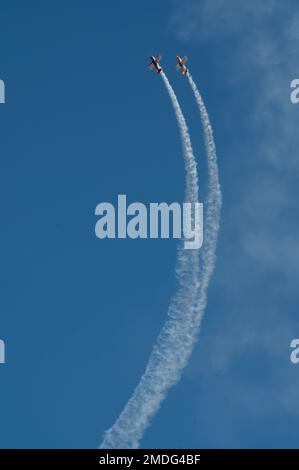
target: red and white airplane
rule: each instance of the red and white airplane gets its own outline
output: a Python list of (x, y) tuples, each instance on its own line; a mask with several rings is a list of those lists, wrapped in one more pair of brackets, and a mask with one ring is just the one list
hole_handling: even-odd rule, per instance
[(160, 67), (159, 62), (162, 58), (161, 55), (156, 55), (158, 56), (150, 56), (151, 62), (148, 66), (150, 70), (154, 69), (155, 68), (158, 74), (160, 74), (162, 70), (161, 65)]
[(177, 56), (178, 65), (177, 63), (176, 68), (178, 70), (182, 69), (181, 70), (183, 75), (187, 76), (188, 71), (187, 66), (186, 68), (185, 64), (187, 61), (187, 56), (185, 56), (182, 58), (179, 56)]

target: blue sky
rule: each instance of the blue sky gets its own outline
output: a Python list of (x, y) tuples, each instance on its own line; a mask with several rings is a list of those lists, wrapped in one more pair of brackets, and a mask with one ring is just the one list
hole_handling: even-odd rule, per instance
[(129, 2), (88, 1), (3, 2), (0, 38), (0, 78), (6, 82), (6, 104), (0, 106), (1, 131), (0, 150), (1, 219), (0, 337), (6, 341), (7, 364), (0, 366), (0, 447), (98, 447), (104, 430), (112, 425), (139, 380), (156, 337), (163, 323), (174, 287), (175, 240), (98, 240), (94, 234), (96, 204), (103, 201), (116, 202), (117, 194), (125, 193), (131, 202), (181, 201), (184, 191), (184, 171), (180, 140), (171, 104), (159, 76), (147, 71), (148, 56), (158, 53), (184, 110), (199, 165), (201, 200), (205, 198), (206, 170), (200, 123), (191, 91), (185, 79), (175, 72), (175, 54), (188, 54), (190, 69), (204, 97), (214, 128), (223, 194), (223, 206), (217, 265), (210, 287), (207, 310), (199, 340), (181, 382), (171, 392), (142, 440), (142, 447), (297, 447), (299, 367), (290, 364), (290, 341), (299, 335), (298, 311), (299, 250), (298, 245), (298, 107), (289, 103), (290, 82), (299, 75), (299, 10), (297, 2), (220, 0)]

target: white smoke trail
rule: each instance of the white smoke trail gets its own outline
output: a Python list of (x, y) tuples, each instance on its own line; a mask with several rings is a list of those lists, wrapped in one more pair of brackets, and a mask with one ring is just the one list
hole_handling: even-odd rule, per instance
[(220, 221), (222, 198), (218, 172), (217, 157), (216, 150), (211, 123), (203, 100), (190, 73), (188, 71), (187, 76), (195, 97), (198, 107), (203, 128), (205, 145), (207, 157), (208, 175), (209, 175), (208, 184), (208, 192), (206, 201), (204, 207), (204, 241), (200, 256), (200, 272), (199, 295), (199, 302), (197, 306), (194, 322), (195, 329), (199, 332), (200, 325), (207, 301), (207, 290), (210, 279), (214, 269), (216, 256), (215, 257)]
[[(171, 301), (168, 313), (168, 317), (159, 335), (150, 357), (144, 373), (139, 383), (128, 402), (113, 426), (105, 432), (100, 448), (137, 448), (145, 430), (149, 425), (151, 419), (158, 410), (168, 391), (180, 378), (183, 370), (187, 363), (196, 338), (196, 332), (193, 327), (195, 315), (194, 308), (197, 304), (197, 299), (199, 288), (199, 250), (184, 250), (181, 245), (178, 250), (176, 273), (178, 284), (178, 289)], [(180, 130), (182, 142), (186, 173), (186, 185), (185, 200), (189, 202), (198, 202), (198, 183), (196, 163), (186, 122), (175, 94), (164, 72), (161, 72), (162, 77), (172, 102)]]

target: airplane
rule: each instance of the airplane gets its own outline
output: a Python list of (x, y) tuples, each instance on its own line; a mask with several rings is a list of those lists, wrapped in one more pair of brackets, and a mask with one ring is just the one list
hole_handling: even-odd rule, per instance
[(187, 61), (187, 56), (185, 56), (182, 58), (179, 56), (177, 56), (178, 65), (177, 63), (176, 68), (178, 70), (182, 69), (181, 70), (183, 75), (187, 76), (188, 71), (187, 66), (186, 68), (185, 64)]
[(160, 67), (159, 62), (162, 58), (161, 55), (156, 55), (158, 56), (150, 56), (151, 62), (148, 66), (150, 70), (154, 69), (155, 68), (158, 74), (160, 74), (162, 70), (161, 65)]

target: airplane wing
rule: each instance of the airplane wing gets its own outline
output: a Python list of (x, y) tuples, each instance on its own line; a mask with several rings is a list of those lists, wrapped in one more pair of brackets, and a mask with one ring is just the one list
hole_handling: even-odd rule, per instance
[(148, 67), (151, 71), (154, 67), (153, 63), (150, 63), (148, 66)]
[(180, 65), (178, 63), (176, 66), (176, 70), (180, 70)]
[(185, 64), (187, 62), (188, 58), (189, 57), (185, 56), (184, 57), (182, 60), (183, 64)]
[(156, 58), (156, 61), (159, 62), (162, 58), (161, 54), (160, 56), (159, 54)]

